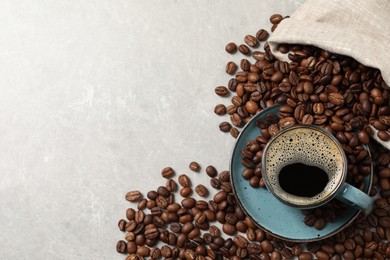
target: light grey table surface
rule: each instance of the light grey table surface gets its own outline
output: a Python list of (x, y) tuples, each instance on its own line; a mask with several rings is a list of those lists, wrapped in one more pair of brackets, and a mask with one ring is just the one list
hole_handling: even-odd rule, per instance
[(214, 94), (214, 87), (226, 84), (230, 77), (223, 71), (228, 60), (239, 62), (243, 56), (238, 54), (231, 56), (224, 51), (225, 44), (231, 41), (242, 43), (244, 35), (253, 34), (260, 28), (270, 29), (269, 16), (274, 13), (291, 14), (303, 1), (284, 0), (212, 1), (200, 0), (132, 1), (128, 0), (106, 1), (3, 0), (0, 6), (0, 199), (0, 259), (125, 259), (115, 251), (116, 242), (125, 235), (116, 228), (118, 220), (125, 217), (125, 211), (131, 204), (124, 199), (125, 192), (136, 189), (146, 192), (157, 187), (165, 182), (160, 174), (162, 168), (170, 164), (179, 173), (186, 173), (193, 178), (193, 184), (210, 182), (204, 173), (191, 173), (187, 165), (194, 159), (204, 167), (212, 163), (220, 170), (227, 169), (234, 139), (218, 131), (218, 125), (221, 119), (212, 112), (217, 103), (229, 104), (229, 99), (222, 99)]

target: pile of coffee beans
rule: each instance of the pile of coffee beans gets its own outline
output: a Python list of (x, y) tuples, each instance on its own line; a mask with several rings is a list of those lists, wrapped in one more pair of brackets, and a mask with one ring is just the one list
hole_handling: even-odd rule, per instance
[[(210, 178), (210, 185), (216, 192), (212, 199), (207, 199), (209, 191), (205, 184), (198, 184), (195, 189), (202, 199), (196, 199), (189, 194), (182, 196), (181, 191), (187, 188), (191, 190), (194, 185), (186, 174), (181, 174), (174, 180), (175, 172), (171, 167), (167, 167), (162, 170), (161, 174), (166, 180), (165, 184), (145, 193), (138, 191), (131, 191), (126, 194), (125, 199), (138, 205), (127, 209), (125, 219), (121, 219), (118, 224), (119, 229), (124, 232), (124, 239), (117, 242), (117, 252), (127, 255), (126, 260), (147, 258), (156, 259), (267, 259), (271, 260), (296, 258), (300, 260), (315, 259), (386, 259), (390, 258), (390, 187), (382, 190), (383, 185), (381, 180), (390, 178), (390, 153), (385, 153), (379, 145), (372, 145), (373, 157), (377, 170), (373, 182), (374, 186), (379, 185), (379, 194), (377, 188), (373, 188), (373, 194), (379, 195), (375, 200), (373, 213), (367, 216), (360, 214), (353, 224), (335, 235), (320, 241), (307, 243), (294, 243), (277, 238), (257, 227), (251, 219), (246, 215), (239, 205), (231, 188), (229, 171), (218, 172), (214, 166), (207, 166), (204, 173), (199, 170), (199, 174), (207, 174)], [(325, 209), (316, 209), (306, 221), (311, 222), (315, 226), (323, 225), (324, 214), (333, 214)]]
[[(241, 70), (237, 71), (237, 65), (232, 61), (228, 62), (225, 72), (236, 75), (228, 81), (227, 86), (219, 86), (215, 88), (215, 94), (224, 97), (231, 97), (231, 105), (217, 104), (214, 111), (217, 115), (229, 114), (231, 123), (225, 121), (220, 124), (221, 131), (231, 133), (233, 137), (237, 137), (238, 129), (246, 124), (252, 116), (267, 107), (277, 104), (286, 103), (281, 112), (282, 116), (286, 117), (282, 123), (286, 126), (297, 123), (313, 124), (321, 126), (338, 137), (343, 143), (351, 142), (350, 133), (359, 132), (351, 144), (368, 144), (369, 136), (372, 132), (367, 127), (369, 123), (378, 130), (377, 136), (384, 141), (390, 140), (389, 132), (390, 126), (389, 86), (383, 81), (379, 70), (362, 65), (352, 58), (332, 53), (312, 46), (296, 45), (279, 45), (279, 51), (288, 55), (291, 62), (284, 62), (276, 59), (269, 50), (269, 46), (265, 42), (263, 51), (251, 51), (247, 45), (245, 51), (241, 51), (243, 45), (239, 46), (238, 50), (245, 55), (252, 53), (253, 63), (245, 58), (241, 60), (239, 65)], [(266, 31), (262, 28), (257, 34), (257, 38), (249, 35), (244, 38), (253, 38), (259, 41), (266, 39), (266, 37), (259, 37)], [(225, 48), (230, 54), (235, 48), (236, 44), (230, 42)]]

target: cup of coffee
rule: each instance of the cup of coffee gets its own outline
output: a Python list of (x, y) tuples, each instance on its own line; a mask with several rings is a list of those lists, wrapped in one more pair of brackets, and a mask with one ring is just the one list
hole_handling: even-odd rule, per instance
[(372, 199), (364, 192), (346, 182), (347, 170), (347, 158), (340, 144), (335, 137), (320, 127), (311, 125), (297, 125), (282, 130), (272, 137), (266, 146), (263, 152), (262, 163), (262, 175), (266, 186), (269, 191), (281, 201), (291, 206), (303, 209), (315, 208), (325, 204), (335, 198), (351, 206), (361, 210), (370, 210), (372, 203)]

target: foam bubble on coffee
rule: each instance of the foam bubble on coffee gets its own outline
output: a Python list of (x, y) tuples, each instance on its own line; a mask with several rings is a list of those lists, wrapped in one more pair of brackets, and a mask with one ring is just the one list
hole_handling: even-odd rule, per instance
[[(264, 174), (266, 174), (268, 179), (268, 185), (272, 186), (274, 191), (281, 197), (289, 200), (293, 199), (296, 204), (309, 204), (315, 201), (327, 199), (343, 180), (343, 153), (334, 140), (320, 131), (315, 129), (305, 128), (295, 128), (281, 134), (269, 144), (265, 155), (266, 161), (266, 166)], [(310, 166), (314, 166), (323, 170), (327, 173), (329, 181), (322, 192), (312, 197), (303, 197), (297, 196), (284, 192), (280, 186), (278, 179), (278, 175), (282, 168), (293, 163), (302, 163)]]

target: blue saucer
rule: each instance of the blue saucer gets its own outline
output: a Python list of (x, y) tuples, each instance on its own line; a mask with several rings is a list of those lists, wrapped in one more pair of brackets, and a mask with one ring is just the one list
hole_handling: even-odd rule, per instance
[[(249, 185), (249, 182), (242, 177), (242, 172), (245, 168), (240, 162), (242, 157), (241, 152), (246, 146), (247, 142), (254, 139), (260, 135), (260, 130), (256, 125), (256, 121), (270, 113), (278, 114), (279, 104), (263, 110), (252, 118), (242, 131), (238, 137), (233, 150), (230, 163), (231, 181), (233, 191), (237, 197), (241, 207), (246, 213), (259, 227), (277, 237), (286, 240), (298, 242), (305, 242), (314, 241), (326, 238), (333, 235), (348, 226), (358, 215), (360, 211), (349, 206), (335, 221), (328, 223), (321, 231), (304, 224), (304, 216), (300, 209), (294, 208), (283, 203), (273, 196), (271, 192), (264, 188), (254, 188)], [(371, 182), (371, 174), (364, 179), (366, 183), (364, 192), (369, 193)]]

